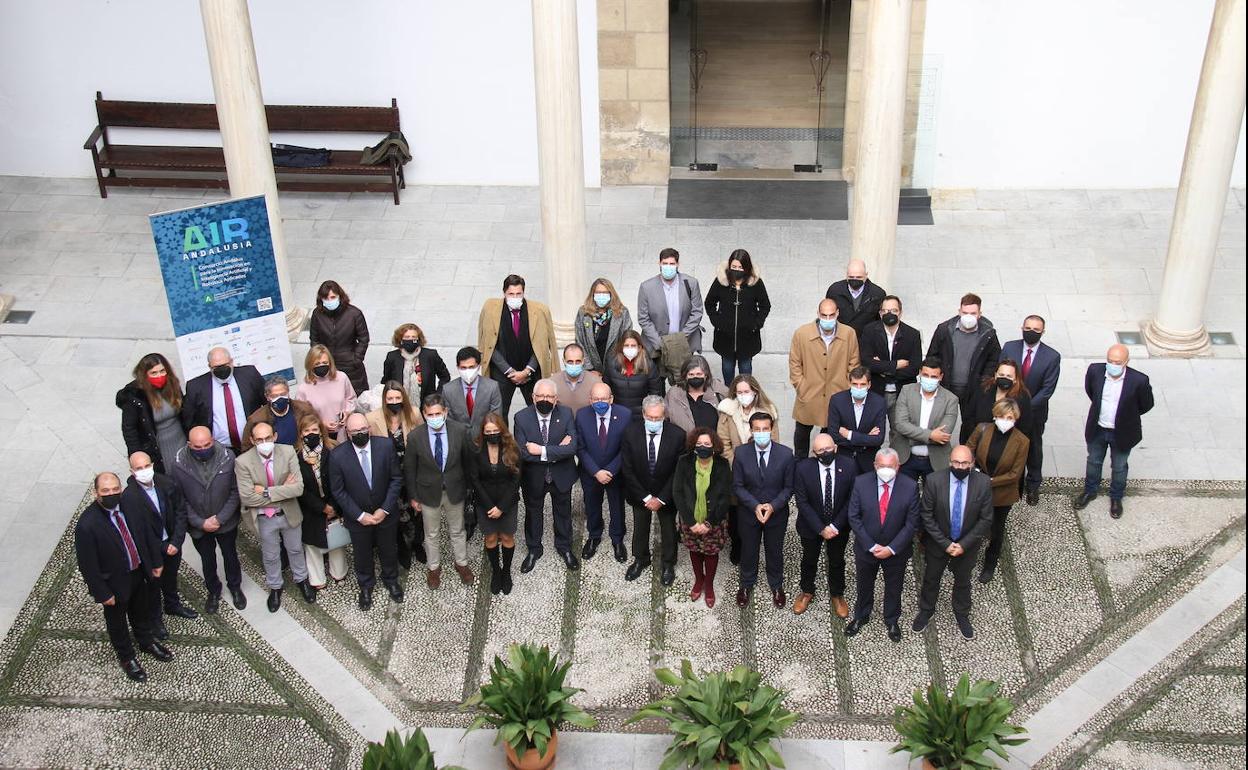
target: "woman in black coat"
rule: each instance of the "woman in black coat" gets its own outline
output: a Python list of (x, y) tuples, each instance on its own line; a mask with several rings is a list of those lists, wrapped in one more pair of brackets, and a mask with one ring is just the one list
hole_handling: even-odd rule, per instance
[(679, 529), (682, 540), (688, 549), (695, 579), (690, 595), (691, 601), (697, 601), (704, 593), (707, 607), (713, 607), (716, 599), (713, 586), (720, 550), (731, 541), (728, 530), (732, 501), (732, 469), (722, 453), (722, 443), (714, 430), (699, 426), (688, 434), (686, 453), (678, 460), (673, 479), (673, 495), (679, 518)]
[(642, 422), (641, 403), (647, 395), (662, 395), (662, 374), (647, 351), (640, 332), (630, 329), (623, 334), (606, 362), (604, 379), (611, 388), (615, 404), (627, 407), (632, 413), (632, 422)]
[(730, 383), (738, 371), (743, 374), (752, 374), (752, 358), (762, 350), (761, 330), (771, 310), (771, 304), (764, 284), (748, 252), (738, 248), (730, 256), (728, 261), (719, 267), (718, 276), (711, 284), (704, 302), (705, 314), (714, 329), (712, 349), (721, 356), (723, 382)]
[(116, 395), (115, 403), (122, 413), (121, 428), (128, 455), (140, 451), (149, 455), (157, 473), (168, 474), (172, 469), (176, 453), (187, 443), (187, 435), (181, 414), (183, 395), (179, 381), (167, 359), (159, 353), (152, 353), (144, 356), (133, 369), (133, 380), (121, 388)]
[(346, 373), (358, 395), (366, 392), (369, 386), (364, 364), (370, 338), (366, 320), (361, 310), (350, 303), (348, 295), (336, 281), (329, 280), (322, 283), (317, 292), (317, 306), (313, 309), (309, 329), (310, 345), (324, 344), (330, 351), (337, 369)]
[(424, 398), (431, 394), (440, 392), (442, 387), (451, 379), (447, 366), (437, 351), (426, 346), (426, 338), (421, 329), (413, 323), (404, 323), (395, 329), (392, 338), (394, 349), (387, 354), (383, 364), (382, 383), (397, 382), (403, 385), (410, 401), (419, 411), (422, 407)]
[(1033, 422), (1030, 395), (1020, 375), (1020, 368), (1012, 359), (1005, 359), (999, 363), (993, 376), (986, 379), (971, 391), (967, 412), (962, 424), (960, 442), (964, 445), (977, 425), (993, 422), (993, 406), (1003, 398), (1010, 398), (1016, 401), (1020, 414), (1015, 428), (1030, 440), (1032, 434)]
[(514, 553), (520, 495), (519, 448), (507, 428), (505, 419), (492, 411), (484, 419), (481, 430), (468, 450), (467, 468), (469, 481), (476, 495), (476, 510), (479, 527), (483, 533), (484, 549), (492, 568), (490, 586), (491, 594), (510, 594), (512, 589), (511, 566)]
[(328, 549), (327, 528), (330, 522), (342, 514), (330, 493), (328, 464), (333, 443), (319, 418), (313, 413), (299, 419), (295, 448), (304, 489), (298, 500), (302, 514), (301, 537), (304, 547), (310, 585), (317, 590), (326, 586), (324, 561), (328, 551), (329, 574), (337, 583), (348, 575), (345, 548)]

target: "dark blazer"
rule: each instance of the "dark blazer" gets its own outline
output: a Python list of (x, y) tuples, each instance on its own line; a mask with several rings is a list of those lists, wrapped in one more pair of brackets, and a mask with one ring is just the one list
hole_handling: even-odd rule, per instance
[[(129, 522), (131, 517), (145, 516), (160, 547), (162, 558), (166, 547), (171, 544), (181, 552), (187, 531), (187, 504), (178, 486), (169, 476), (156, 473), (153, 482), (161, 507), (159, 512), (153, 507), (151, 499), (132, 475), (127, 481), (127, 487), (122, 491), (121, 504)], [(163, 528), (165, 538), (159, 537)]]
[[(445, 363), (435, 348), (422, 347), (417, 355), (421, 370), (421, 380), (420, 397), (422, 404), (425, 397), (441, 390), (444, 385), (452, 379)], [(396, 381), (403, 385), (404, 360), (400, 349), (396, 348), (388, 352), (384, 360), (381, 382)], [(421, 405), (417, 405), (418, 411)]]
[(833, 469), (833, 512), (831, 517), (824, 516), (823, 491), (824, 468), (817, 458), (806, 458), (798, 462), (795, 469), (793, 485), (798, 515), (796, 522), (796, 531), (799, 536), (806, 539), (820, 538), (822, 530), (829, 525), (834, 526), (840, 534), (848, 534), (848, 516), (847, 505), (858, 471), (857, 465), (847, 457), (837, 456)]
[(842, 279), (831, 284), (827, 290), (825, 298), (835, 300), (838, 308), (838, 317), (841, 323), (845, 323), (859, 333), (870, 323), (878, 320), (880, 306), (887, 292), (868, 279), (864, 285), (857, 310), (855, 310), (847, 279)]
[(506, 473), (494, 476), (488, 472), (489, 461), (487, 448), (483, 446), (479, 449), (469, 441), (466, 457), (468, 461), (468, 475), (476, 494), (477, 511), (482, 514), (494, 507), (498, 507), (504, 514), (517, 512), (520, 494), (520, 474), (519, 469), (514, 473)]
[(326, 346), (330, 351), (337, 369), (343, 371), (351, 381), (356, 393), (362, 393), (368, 389), (367, 377), (364, 365), (370, 339), (368, 327), (363, 312), (356, 306), (347, 304), (330, 313), (319, 305), (312, 310), (309, 326), (309, 341), (311, 345), (321, 344)]
[(765, 476), (761, 473), (758, 463), (758, 448), (753, 443), (739, 448), (734, 452), (733, 467), (733, 490), (740, 505), (748, 510), (752, 520), (754, 508), (763, 503), (771, 503), (775, 511), (774, 516), (787, 520), (788, 504), (793, 492), (795, 461), (792, 449), (772, 441), (768, 458), (768, 463)]
[[(569, 492), (577, 477), (575, 459), (578, 449), (578, 445), (573, 413), (568, 407), (557, 404), (549, 417), (548, 440), (546, 447), (546, 461), (542, 460), (540, 455), (531, 455), (526, 449), (526, 443), (543, 444), (538, 414), (534, 407), (527, 407), (515, 415), (513, 435), (519, 447), (522, 464), (522, 482), (527, 489), (536, 491), (543, 488), (545, 471), (550, 470), (553, 484), (561, 492)], [(567, 445), (560, 445), (565, 436), (572, 440)]]
[[(1124, 381), (1115, 419), (1113, 445), (1116, 450), (1129, 450), (1142, 441), (1142, 416), (1154, 407), (1154, 396), (1148, 376), (1128, 366), (1124, 373)], [(1097, 430), (1106, 371), (1106, 363), (1095, 363), (1088, 367), (1085, 378), (1085, 391), (1091, 402), (1085, 429), (1085, 438), (1090, 440)]]
[[(1031, 367), (1023, 382), (1031, 395), (1031, 406), (1035, 421), (1044, 421), (1047, 417), (1049, 400), (1053, 396), (1060, 376), (1061, 354), (1043, 342), (1039, 342), (1034, 354)], [(1025, 354), (1024, 343), (1022, 339), (1006, 342), (1002, 349), (1001, 360), (1010, 359), (1018, 364), (1020, 377)]]
[[(652, 360), (648, 374), (637, 373), (632, 376), (625, 375), (615, 356), (611, 354), (605, 364), (603, 375), (604, 380), (611, 388), (614, 398), (614, 404), (627, 408), (631, 413), (633, 422), (638, 424), (642, 421), (641, 404), (646, 395), (663, 395), (662, 384), (662, 374), (658, 365)], [(644, 349), (639, 354), (639, 358), (647, 353)]]
[[(727, 518), (732, 501), (732, 468), (728, 461), (720, 455), (714, 455), (712, 461), (710, 481), (706, 492), (707, 516), (705, 523), (716, 526)], [(672, 483), (672, 489), (677, 510), (684, 525), (692, 527), (695, 522), (694, 513), (696, 505), (696, 455), (692, 452), (687, 452), (678, 459)]]
[(771, 306), (765, 285), (759, 276), (751, 276), (738, 288), (729, 284), (724, 265), (716, 279), (711, 282), (704, 303), (704, 313), (714, 329), (712, 347), (718, 354), (751, 357), (758, 354), (762, 349), (761, 331), (770, 312)]
[[(839, 448), (852, 451), (856, 454), (858, 450), (875, 450), (881, 447), (885, 438), (887, 414), (887, 405), (883, 396), (869, 390), (864, 403), (861, 424), (856, 423), (852, 397), (849, 389), (833, 394), (829, 401), (828, 422), (825, 432), (829, 433)], [(842, 426), (851, 430), (851, 437), (847, 440), (838, 431)], [(878, 428), (879, 432), (875, 435), (869, 435), (872, 428)]]
[(174, 462), (172, 476), (186, 502), (188, 528), (192, 539), (197, 539), (204, 534), (203, 525), (206, 519), (216, 516), (220, 526), (216, 533), (227, 533), (237, 527), (240, 514), (240, 497), (236, 482), (235, 459), (231, 451), (220, 444), (214, 444), (215, 454), (210, 458), (211, 474), (207, 485), (201, 480), (195, 465), (198, 461), (191, 456), (188, 447), (180, 450)]
[[(994, 506), (1010, 506), (1020, 499), (1019, 482), (1023, 475), (1028, 456), (1030, 442), (1027, 436), (1016, 427), (1009, 432), (1006, 444), (991, 479)], [(977, 467), (988, 474), (988, 458), (992, 437), (998, 432), (994, 422), (986, 422), (976, 426), (967, 444), (974, 455)]]
[[(189, 380), (186, 385), (186, 396), (184, 400), (181, 414), (184, 428), (188, 431), (194, 426), (203, 426), (212, 427), (213, 417), (213, 375), (210, 371)], [(234, 366), (233, 375), (241, 397), (244, 419), (266, 403), (263, 379), (256, 367), (249, 365)], [(245, 426), (241, 424), (238, 427), (241, 434)]]
[(657, 497), (666, 507), (675, 504), (673, 482), (678, 459), (684, 453), (686, 436), (682, 429), (665, 420), (659, 436), (659, 442), (654, 473), (650, 473), (648, 461), (648, 446), (649, 438), (643, 423), (632, 422), (625, 431), (621, 449), (624, 489), (625, 497), (634, 505), (641, 506), (647, 496)]
[[(930, 537), (929, 546), (934, 546), (943, 552), (951, 545), (951, 482), (949, 472), (931, 474), (926, 477), (921, 495), (920, 512), (923, 528)], [(987, 474), (972, 472), (966, 480), (961, 533), (957, 542), (969, 553), (991, 532), (993, 516), (992, 492)]]
[(577, 436), (579, 465), (582, 476), (591, 477), (600, 470), (607, 470), (614, 476), (619, 476), (622, 463), (621, 450), (626, 429), (631, 423), (631, 413), (629, 409), (613, 404), (609, 413), (606, 447), (600, 444), (598, 434), (598, 417), (591, 406), (584, 407), (575, 414), (575, 425)]
[(327, 548), (326, 530), (328, 519), (324, 509), (328, 503), (336, 512), (341, 513), (333, 499), (330, 489), (330, 480), (329, 467), (332, 450), (322, 450), (321, 459), (321, 477), (324, 488), (324, 494), (318, 488), (315, 473), (311, 465), (297, 452), (300, 471), (303, 482), (303, 492), (298, 500), (303, 516), (301, 526), (301, 538), (304, 543), (323, 549)]
[[(887, 383), (896, 383), (896, 393), (902, 386), (916, 381), (923, 356), (920, 331), (903, 322), (899, 322), (891, 350), (889, 349), (887, 331), (882, 321), (876, 320), (865, 327), (859, 335), (860, 362), (872, 372), (871, 390), (883, 396)], [(898, 360), (907, 360), (907, 366), (899, 369), (894, 362)]]
[[(971, 389), (966, 412), (960, 431), (960, 442), (965, 443), (976, 425), (993, 422), (992, 410), (996, 402), (996, 386), (993, 382), (986, 389), (978, 384)], [(1030, 396), (1027, 392), (1021, 390), (1014, 400), (1018, 403), (1020, 415), (1015, 428), (1030, 438), (1034, 434), (1034, 413)]]
[(330, 489), (348, 528), (362, 527), (358, 520), (364, 513), (371, 513), (379, 508), (385, 510), (393, 518), (401, 513), (401, 504), (398, 498), (403, 479), (401, 466), (398, 461), (392, 438), (387, 437), (371, 437), (370, 442), (370, 455), (373, 478), (371, 488), (366, 482), (354, 445), (348, 441), (332, 449), (329, 468)]
[(898, 474), (892, 483), (889, 504), (884, 522), (880, 523), (879, 508), (879, 498), (876, 475), (872, 472), (862, 474), (856, 479), (848, 505), (848, 521), (854, 533), (854, 546), (859, 555), (874, 559), (870, 552), (871, 546), (876, 544), (890, 547), (896, 556), (906, 558), (912, 553), (914, 536), (919, 524), (919, 506), (917, 482), (904, 474)]
[(116, 394), (115, 403), (122, 413), (121, 429), (126, 448), (127, 455), (140, 451), (147, 453), (152, 460), (158, 474), (170, 473), (174, 457), (164, 458), (159, 447), (153, 410), (146, 394), (136, 382), (132, 381), (123, 386)]
[[(972, 361), (969, 373), (967, 392), (960, 401), (965, 406), (971, 394), (982, 380), (995, 374), (1000, 355), (1000, 346), (995, 330), (986, 318), (980, 317), (980, 324), (987, 329), (979, 338), (972, 354)], [(952, 335), (959, 322), (956, 316), (941, 323), (936, 327), (926, 355), (940, 358), (944, 367), (944, 383), (950, 383), (954, 359)]]
[(466, 468), (469, 445), (466, 426), (448, 419), (444, 426), (445, 440), (443, 469), (437, 466), (430, 443), (431, 430), (427, 424), (416, 427), (408, 433), (403, 462), (406, 483), (405, 488), (409, 497), (417, 500), (423, 505), (438, 506), (442, 504), (443, 491), (451, 504), (457, 504), (463, 502), (467, 486)]
[[(75, 548), (78, 565), (88, 591), (97, 603), (103, 603), (113, 596), (123, 603), (130, 599), (129, 563), (123, 539), (111, 522), (110, 515), (98, 502), (92, 502), (82, 513), (75, 528)], [(156, 535), (143, 521), (134, 521), (138, 516), (122, 511), (145, 573), (149, 578), (153, 569), (164, 565)]]

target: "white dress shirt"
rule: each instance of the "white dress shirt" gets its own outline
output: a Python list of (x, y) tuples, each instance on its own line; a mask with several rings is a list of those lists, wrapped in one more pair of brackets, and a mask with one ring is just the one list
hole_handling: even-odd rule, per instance
[(1116, 417), (1125, 379), (1125, 369), (1123, 375), (1115, 379), (1106, 374), (1101, 400), (1098, 424), (1102, 428), (1114, 429), (1116, 422)]
[[(921, 428), (928, 429), (934, 407), (936, 396), (935, 392), (929, 397), (927, 394), (920, 392), (920, 412), (918, 424)], [(911, 449), (911, 454), (925, 457), (929, 455), (929, 448), (928, 444), (916, 444)]]
[(234, 406), (235, 421), (240, 437), (245, 427), (247, 417), (244, 410), (244, 404), (235, 378), (233, 374), (224, 382), (215, 376), (211, 377), (213, 392), (212, 432), (214, 440), (227, 447), (232, 446), (227, 421), (223, 386), (228, 384)]
[[(658, 433), (652, 434), (648, 431), (643, 429), (645, 440), (647, 455), (647, 460), (651, 439), (653, 439), (654, 452), (656, 460), (658, 459), (662, 439), (661, 439), (663, 431), (661, 429)], [(654, 496), (648, 495), (643, 499), (643, 503), (647, 502)], [(667, 501), (660, 500), (661, 503), (666, 505)]]

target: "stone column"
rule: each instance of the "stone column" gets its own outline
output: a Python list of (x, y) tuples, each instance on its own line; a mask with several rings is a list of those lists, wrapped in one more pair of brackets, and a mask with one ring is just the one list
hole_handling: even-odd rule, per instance
[(575, 312), (587, 292), (584, 180), (576, 0), (532, 0), (538, 150), (543, 253), (547, 274), (548, 299), (554, 320), (557, 341), (562, 345), (573, 340)]
[(266, 116), (250, 23), (247, 0), (199, 0), (231, 197), (265, 196), (280, 287), (289, 333), (293, 336), (306, 325), (307, 312), (296, 304), (289, 272)]
[(850, 257), (865, 260), (873, 283), (887, 287), (890, 282), (895, 253), (897, 218), (900, 191), (903, 135), (907, 87), (912, 0), (869, 0), (862, 80), (861, 117), (852, 196)]
[(1209, 354), (1209, 338), (1203, 322), (1208, 290), (1245, 107), (1245, 0), (1217, 0), (1197, 91), (1178, 191), (1156, 317), (1142, 328), (1150, 353), (1158, 355), (1191, 356)]

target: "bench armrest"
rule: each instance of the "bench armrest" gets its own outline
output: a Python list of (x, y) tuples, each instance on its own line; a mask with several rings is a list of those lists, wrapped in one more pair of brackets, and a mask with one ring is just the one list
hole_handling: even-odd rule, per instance
[(84, 149), (89, 150), (93, 149), (101, 137), (103, 132), (103, 126), (97, 125), (84, 144)]

